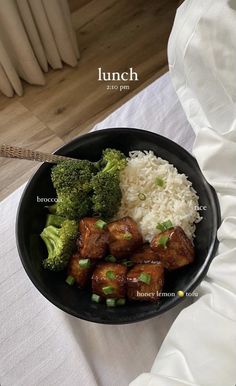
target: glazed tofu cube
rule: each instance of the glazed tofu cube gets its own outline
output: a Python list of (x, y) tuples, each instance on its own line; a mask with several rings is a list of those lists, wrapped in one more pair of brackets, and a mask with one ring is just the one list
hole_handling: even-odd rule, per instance
[(164, 268), (161, 262), (157, 262), (152, 264), (138, 264), (131, 268), (127, 275), (127, 294), (128, 298), (132, 300), (147, 301), (155, 302), (159, 299), (159, 295), (163, 287), (164, 281)]
[(91, 275), (93, 266), (94, 265), (89, 262), (88, 261), (86, 265), (86, 260), (82, 258), (81, 257), (79, 253), (75, 253), (70, 259), (68, 267), (68, 275), (73, 277), (78, 285), (79, 287), (83, 288), (88, 282), (91, 277)]
[(159, 261), (159, 258), (157, 253), (152, 250), (149, 244), (144, 244), (142, 247), (133, 253), (130, 259), (133, 263), (139, 264), (150, 263), (154, 262)]
[(143, 242), (142, 236), (135, 221), (134, 221), (129, 217), (125, 217), (123, 218), (112, 222), (108, 224), (109, 238), (109, 249), (111, 254), (117, 258), (124, 258), (129, 257), (129, 255), (141, 246)]
[(126, 275), (127, 269), (124, 265), (115, 263), (100, 263), (95, 269), (92, 276), (92, 287), (93, 293), (105, 298), (124, 298), (126, 293), (126, 287), (125, 289), (126, 279)]
[(106, 227), (102, 228), (98, 226), (100, 220), (97, 218), (83, 218), (80, 222), (79, 227), (80, 237), (79, 235), (78, 243), (79, 251), (82, 258), (96, 259), (100, 259), (105, 256), (108, 249), (108, 231)]
[(173, 270), (182, 267), (188, 264), (193, 262), (194, 258), (194, 248), (191, 240), (187, 237), (185, 233), (181, 227), (177, 226), (169, 229), (155, 236), (151, 243), (152, 250), (158, 254), (160, 260), (163, 264), (166, 269)]

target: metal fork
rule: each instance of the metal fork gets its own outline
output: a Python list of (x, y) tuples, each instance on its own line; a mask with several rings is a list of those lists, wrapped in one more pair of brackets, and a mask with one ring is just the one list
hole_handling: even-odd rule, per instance
[(15, 146), (5, 144), (1, 144), (3, 145), (0, 145), (0, 157), (11, 158), (23, 159), (42, 162), (55, 163), (61, 162), (61, 161), (70, 159), (71, 160), (77, 160), (77, 159), (64, 156), (56, 155), (33, 150)]

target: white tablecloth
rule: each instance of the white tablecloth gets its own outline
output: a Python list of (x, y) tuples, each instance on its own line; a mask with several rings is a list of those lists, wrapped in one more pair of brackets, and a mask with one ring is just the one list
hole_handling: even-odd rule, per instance
[[(0, 283), (0, 386), (64, 386), (127, 386), (130, 381), (143, 372), (149, 371), (160, 346), (172, 323), (182, 308), (187, 305), (187, 300), (173, 310), (151, 320), (129, 325), (113, 326), (99, 325), (80, 320), (66, 314), (49, 303), (36, 289), (28, 278), (21, 264), (16, 247), (14, 231), (16, 211), (23, 188), (21, 187), (3, 201), (0, 205), (1, 214), (0, 247), (0, 264), (1, 268)], [(141, 128), (162, 134), (174, 140), (190, 151), (194, 140), (194, 134), (188, 123), (167, 74), (153, 83), (94, 128), (99, 129), (113, 127), (130, 127)]]

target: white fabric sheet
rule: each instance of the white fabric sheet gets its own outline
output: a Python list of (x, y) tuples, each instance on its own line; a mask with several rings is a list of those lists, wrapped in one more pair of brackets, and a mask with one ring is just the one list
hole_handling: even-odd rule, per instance
[(236, 218), (236, 62), (236, 0), (186, 0), (178, 10), (174, 26), (169, 42), (169, 57), (170, 71), (175, 88), (189, 121), (197, 134), (193, 151), (204, 174), (217, 191), (222, 213), (222, 224), (218, 233), (220, 243), (217, 257), (213, 260), (206, 278), (198, 288), (201, 295), (196, 302), (181, 313), (171, 328), (157, 356), (150, 373), (140, 375), (131, 385), (136, 386), (181, 386), (185, 385), (206, 386), (234, 386), (236, 382)]
[[(0, 380), (1, 386), (98, 386), (127, 386), (130, 381), (141, 373), (150, 369), (160, 346), (173, 321), (181, 309), (189, 303), (185, 300), (181, 305), (159, 317), (135, 324), (119, 326), (112, 326), (100, 325), (82, 321), (66, 314), (49, 303), (35, 288), (27, 276), (21, 264), (16, 248), (14, 232), (14, 226), (17, 206), (23, 190), (23, 186), (1, 203), (0, 258), (1, 273), (0, 278)], [(96, 129), (121, 126), (141, 128), (162, 134), (177, 141), (181, 145), (190, 150), (194, 139), (194, 134), (187, 121), (167, 74), (152, 84), (97, 126)]]

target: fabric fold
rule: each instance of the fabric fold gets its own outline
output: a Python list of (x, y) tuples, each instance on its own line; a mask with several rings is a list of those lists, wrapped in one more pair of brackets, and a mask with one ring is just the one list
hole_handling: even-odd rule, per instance
[(31, 84), (44, 85), (45, 81), (44, 72), (48, 71), (49, 65), (54, 69), (61, 69), (65, 63), (71, 66), (76, 66), (79, 54), (75, 32), (72, 25), (70, 12), (67, 0), (53, 0), (49, 1), (39, 0), (0, 0), (0, 64), (2, 68), (0, 72), (0, 91), (7, 96), (13, 96), (13, 92), (19, 95), (23, 94), (21, 79)]
[(29, 0), (17, 0), (17, 6), (18, 6), (25, 29), (32, 47), (33, 47), (35, 55), (43, 71), (46, 72), (48, 71), (48, 64), (47, 60), (41, 40), (35, 23), (33, 17), (28, 1)]
[(11, 97), (14, 95), (14, 92), (12, 87), (8, 79), (4, 70), (4, 69), (0, 63), (0, 89), (6, 96)]

